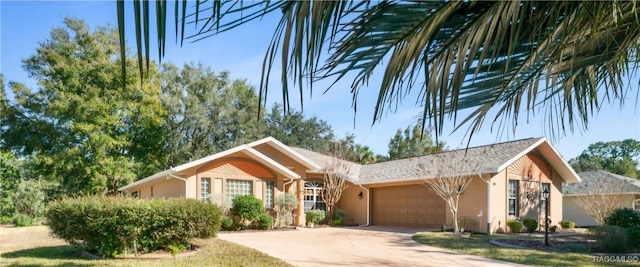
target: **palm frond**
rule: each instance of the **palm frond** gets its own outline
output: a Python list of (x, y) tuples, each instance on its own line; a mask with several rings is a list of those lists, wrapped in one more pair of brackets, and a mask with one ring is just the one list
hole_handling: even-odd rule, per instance
[[(640, 11), (635, 0), (607, 2), (585, 1), (498, 1), (494, 2), (474, 1), (383, 1), (379, 2), (341, 1), (279, 1), (275, 2), (211, 1), (198, 1), (189, 7), (184, 0), (180, 17), (176, 0), (176, 39), (198, 41), (255, 20), (273, 12), (281, 12), (282, 16), (264, 57), (260, 93), (261, 100), (265, 102), (272, 66), (280, 59), (283, 104), (286, 111), (289, 107), (289, 81), (298, 89), (302, 105), (305, 88), (312, 94), (314, 81), (327, 79), (335, 83), (350, 77), (354, 111), (361, 89), (366, 87), (371, 77), (379, 70), (383, 72), (372, 122), (378, 122), (386, 112), (394, 111), (408, 95), (417, 91), (416, 103), (422, 106), (422, 126), (436, 129), (436, 137), (442, 134), (447, 119), (451, 119), (457, 129), (468, 124), (469, 137), (479, 130), (488, 114), (495, 109), (492, 125), (504, 129), (510, 121), (514, 130), (524, 110), (528, 116), (542, 112), (548, 117), (552, 135), (570, 130), (586, 128), (589, 118), (598, 111), (604, 102), (618, 101), (622, 104), (631, 87), (627, 77), (639, 66), (640, 38)], [(159, 56), (164, 54), (167, 1), (156, 1)], [(148, 61), (148, 27), (144, 26), (145, 48)], [(459, 110), (471, 109), (470, 114), (460, 119), (456, 118)], [(124, 10), (118, 2), (119, 27), (125, 27), (119, 20)], [(143, 1), (142, 13), (148, 12), (148, 1)], [(195, 29), (184, 27), (195, 23)], [(148, 16), (144, 15), (143, 21), (147, 24)]]

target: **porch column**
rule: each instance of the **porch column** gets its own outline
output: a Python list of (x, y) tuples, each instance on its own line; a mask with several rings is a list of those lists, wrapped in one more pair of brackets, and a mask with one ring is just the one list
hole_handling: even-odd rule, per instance
[(304, 214), (304, 181), (301, 179), (297, 179), (296, 182), (296, 192), (297, 198), (299, 203), (298, 204), (297, 212), (295, 220), (295, 225), (297, 226), (301, 226), (306, 224)]

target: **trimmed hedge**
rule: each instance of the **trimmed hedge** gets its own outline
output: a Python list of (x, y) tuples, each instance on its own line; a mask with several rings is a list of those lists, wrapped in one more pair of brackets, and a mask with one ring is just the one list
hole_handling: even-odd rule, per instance
[(538, 227), (538, 223), (536, 219), (529, 217), (527, 217), (522, 220), (522, 224), (526, 227), (526, 231), (529, 233), (532, 233), (536, 231)]
[(565, 229), (573, 229), (575, 226), (575, 222), (571, 221), (563, 220), (562, 219), (559, 223), (562, 228)]
[(194, 238), (204, 238), (215, 237), (220, 228), (222, 217), (222, 212), (217, 206), (205, 203), (192, 199), (138, 199), (118, 197), (93, 196), (89, 197), (69, 198), (51, 202), (46, 213), (47, 222), (54, 235), (72, 244), (81, 246), (89, 251), (104, 256), (113, 256), (125, 253), (154, 251), (160, 249), (170, 250), (176, 247), (188, 246)]
[(507, 224), (510, 229), (512, 233), (520, 233), (524, 227), (523, 223), (519, 221), (515, 220), (511, 220), (507, 222)]

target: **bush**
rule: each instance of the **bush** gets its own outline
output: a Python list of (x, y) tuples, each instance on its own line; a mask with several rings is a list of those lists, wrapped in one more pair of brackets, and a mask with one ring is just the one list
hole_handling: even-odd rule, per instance
[(318, 223), (324, 219), (326, 215), (324, 210), (311, 210), (305, 213), (306, 221), (309, 222), (316, 224)]
[(232, 231), (236, 230), (236, 226), (235, 222), (233, 218), (228, 216), (226, 216), (222, 218), (221, 229), (227, 231)]
[(609, 225), (605, 226), (600, 226), (589, 228), (589, 231), (592, 235), (596, 241), (602, 251), (606, 253), (623, 253), (628, 251), (629, 245), (626, 229), (618, 226), (612, 226)]
[(613, 211), (613, 212), (604, 218), (604, 223), (607, 225), (613, 225), (622, 227), (627, 228), (636, 228), (640, 229), (640, 212), (634, 210), (630, 208), (620, 208)]
[(217, 206), (208, 204), (192, 199), (137, 199), (117, 197), (94, 196), (90, 197), (71, 198), (58, 200), (51, 203), (46, 213), (47, 222), (54, 235), (72, 244), (80, 245), (89, 251), (104, 256), (112, 256), (132, 252), (147, 252), (162, 249), (173, 249), (188, 246), (194, 238), (207, 238), (214, 237), (221, 227), (222, 213)]
[(252, 195), (244, 195), (233, 198), (232, 214), (236, 216), (240, 219), (240, 225), (243, 229), (247, 222), (251, 222), (257, 219), (260, 215), (265, 213), (263, 202), (259, 199)]
[(18, 214), (15, 214), (11, 221), (16, 227), (31, 226), (35, 224), (35, 219), (32, 217), (28, 215), (20, 213), (16, 213)]
[(575, 226), (575, 222), (571, 221), (561, 220), (559, 223), (562, 228), (565, 229), (573, 229)]
[(510, 229), (512, 233), (517, 233), (521, 232), (524, 226), (522, 222), (515, 220), (511, 220), (507, 222), (507, 224)]
[(606, 225), (610, 225), (622, 227), (627, 230), (627, 237), (629, 244), (633, 247), (640, 248), (640, 212), (634, 210), (630, 208), (620, 208), (615, 210), (603, 219)]
[[(334, 217), (333, 215), (334, 220), (334, 224), (342, 224), (342, 221), (343, 223), (345, 216), (345, 211), (339, 208), (335, 208), (334, 211)], [(339, 223), (336, 223), (337, 222)]]
[(257, 222), (257, 226), (259, 229), (266, 230), (271, 229), (273, 226), (273, 221), (274, 223), (273, 217), (268, 214), (264, 213), (264, 214), (259, 215), (256, 222)]
[(526, 230), (528, 233), (532, 233), (536, 231), (538, 227), (538, 221), (533, 218), (529, 217), (527, 217), (523, 219), (522, 223), (525, 228), (526, 226)]
[(276, 213), (276, 221), (275, 226), (279, 228), (282, 227), (288, 226), (293, 224), (293, 217), (291, 211), (298, 206), (298, 201), (295, 195), (288, 193), (278, 195), (275, 199)]

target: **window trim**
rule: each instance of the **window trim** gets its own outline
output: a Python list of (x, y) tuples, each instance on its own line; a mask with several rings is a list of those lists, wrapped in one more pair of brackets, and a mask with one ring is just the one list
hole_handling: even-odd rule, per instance
[[(275, 206), (275, 194), (276, 182), (271, 180), (266, 180), (264, 186), (264, 195), (263, 202), (266, 209), (273, 209)], [(271, 190), (269, 187), (270, 183), (271, 185)], [(269, 196), (269, 192), (270, 194), (270, 199)]]
[[(254, 187), (254, 182), (253, 180), (245, 179), (232, 179), (228, 178), (226, 179), (225, 180), (225, 195), (229, 204), (231, 204), (233, 199), (237, 196), (248, 195), (254, 195), (255, 185)], [(230, 182), (244, 182), (249, 184), (250, 186), (250, 192), (247, 194), (241, 194), (231, 197), (230, 194), (229, 186)]]
[[(519, 193), (519, 180), (514, 179), (510, 179), (508, 180), (507, 189), (507, 215), (510, 216), (515, 217), (519, 216)], [(511, 192), (511, 186), (512, 182), (515, 186), (515, 196), (512, 197)], [(514, 210), (512, 215), (511, 209), (511, 205), (510, 201), (513, 200), (514, 202)]]
[[(304, 211), (305, 213), (310, 210), (315, 209), (320, 209), (326, 211), (326, 204), (323, 199), (321, 194), (323, 193), (324, 189), (324, 183), (320, 181), (305, 181), (303, 187), (303, 192)], [(312, 200), (307, 200), (307, 197), (312, 197)], [(309, 194), (309, 190), (311, 190), (311, 194)]]
[(640, 213), (640, 199), (635, 199), (633, 202), (633, 206), (634, 210), (639, 211)]
[[(212, 178), (210, 177), (201, 177), (200, 180), (200, 200), (206, 203), (211, 203), (212, 187)], [(209, 192), (205, 192), (204, 189), (204, 181), (208, 181), (207, 190)], [(203, 195), (206, 193), (208, 195)]]

